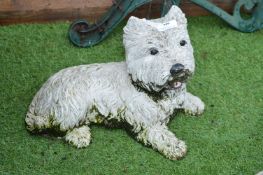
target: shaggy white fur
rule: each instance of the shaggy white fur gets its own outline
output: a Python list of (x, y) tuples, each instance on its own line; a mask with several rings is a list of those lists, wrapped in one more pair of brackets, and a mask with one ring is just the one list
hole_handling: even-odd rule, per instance
[(35, 96), (30, 106), (25, 120), (29, 131), (41, 131), (50, 128), (52, 128), (66, 133), (65, 140), (79, 148), (88, 146), (91, 138), (90, 131), (88, 125), (92, 123), (99, 123), (106, 124), (112, 121), (117, 122), (126, 122), (132, 127), (132, 131), (137, 135), (137, 139), (147, 145), (149, 145), (163, 154), (168, 158), (174, 160), (183, 157), (186, 152), (186, 146), (184, 142), (176, 138), (174, 134), (168, 130), (166, 125), (169, 121), (169, 117), (173, 113), (175, 109), (183, 109), (193, 115), (200, 114), (204, 111), (204, 104), (199, 98), (192, 95), (186, 91), (186, 80), (193, 74), (195, 65), (194, 62), (193, 51), (187, 30), (187, 21), (181, 10), (177, 7), (173, 6), (165, 17), (159, 19), (151, 20), (139, 19), (135, 17), (130, 18), (124, 30), (124, 44), (126, 52), (126, 62), (121, 62), (101, 64), (82, 65), (63, 69), (48, 79)]

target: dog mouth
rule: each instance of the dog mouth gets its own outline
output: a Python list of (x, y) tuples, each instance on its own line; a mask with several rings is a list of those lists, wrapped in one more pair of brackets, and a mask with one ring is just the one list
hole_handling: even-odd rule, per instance
[(184, 82), (176, 81), (177, 80), (168, 82), (169, 88), (172, 89), (180, 89), (182, 87), (183, 83)]
[(185, 70), (180, 73), (180, 74), (173, 76), (170, 77), (167, 84), (168, 85), (168, 89), (178, 90), (179, 89), (183, 86), (183, 84), (187, 82), (187, 81), (191, 75), (190, 71), (189, 70)]

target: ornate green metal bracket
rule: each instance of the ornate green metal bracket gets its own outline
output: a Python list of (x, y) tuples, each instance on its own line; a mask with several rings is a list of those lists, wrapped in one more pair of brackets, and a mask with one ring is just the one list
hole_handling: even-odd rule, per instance
[[(87, 47), (92, 46), (98, 43), (104, 39), (128, 14), (138, 7), (147, 3), (151, 2), (151, 0), (120, 0), (116, 1), (113, 1), (113, 4), (109, 11), (97, 22), (91, 25), (85, 20), (78, 20), (72, 23), (69, 30), (69, 37), (71, 42), (80, 47)], [(234, 10), (233, 15), (231, 15), (226, 12), (210, 2), (206, 0), (190, 0), (194, 3), (204, 8), (218, 16), (228, 23), (233, 27), (243, 32), (253, 32), (263, 28), (263, 0), (239, 0), (236, 4)], [(168, 11), (172, 5), (179, 5), (181, 0), (163, 0), (161, 12), (161, 16), (164, 16)], [(240, 13), (242, 5), (246, 9), (252, 11), (250, 19), (243, 19)]]
[(78, 20), (72, 23), (69, 30), (69, 36), (71, 41), (76, 45), (80, 47), (87, 47), (92, 46), (98, 43), (104, 39), (125, 17), (131, 12), (138, 7), (151, 1), (152, 0), (119, 0), (117, 1), (113, 1), (113, 4), (109, 11), (97, 22), (91, 25), (85, 20)]
[[(228, 23), (233, 27), (242, 32), (253, 32), (255, 31), (263, 28), (263, 0), (240, 0), (236, 3), (234, 8), (233, 15), (231, 15), (228, 13), (219, 8), (210, 2), (206, 0), (190, 0), (194, 3), (204, 8), (218, 16), (224, 20)], [(243, 19), (240, 12), (243, 5), (246, 10), (248, 10), (252, 11), (251, 18), (247, 19)]]

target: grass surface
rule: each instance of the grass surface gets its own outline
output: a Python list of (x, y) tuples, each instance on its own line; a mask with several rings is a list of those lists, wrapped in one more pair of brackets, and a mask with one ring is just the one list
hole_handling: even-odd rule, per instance
[(171, 161), (165, 158), (155, 151), (137, 142), (121, 129), (107, 129), (97, 126), (92, 126), (93, 141), (87, 149), (77, 149), (56, 138), (30, 135), (25, 129), (24, 120), (27, 109), (33, 97), (47, 78), (61, 69), (69, 66), (99, 62), (121, 61), (124, 57), (124, 50), (122, 44), (122, 24), (102, 43), (92, 48), (82, 49), (72, 46), (67, 39), (67, 30), (70, 23), (65, 23), (38, 25), (19, 25), (0, 27), (0, 139), (0, 174), (88, 174), (92, 175), (99, 174), (140, 174), (145, 175), (192, 174), (196, 175), (213, 174), (254, 174), (263, 169), (263, 30), (252, 34), (239, 33), (217, 18), (213, 17), (189, 18), (189, 32), (195, 52), (197, 69), (194, 77), (189, 84), (188, 88), (190, 92), (199, 96), (206, 104), (206, 110), (203, 116), (199, 118), (192, 117), (182, 114), (177, 115), (171, 122), (169, 127), (178, 137), (186, 142), (188, 146), (188, 153), (185, 158), (179, 161)]

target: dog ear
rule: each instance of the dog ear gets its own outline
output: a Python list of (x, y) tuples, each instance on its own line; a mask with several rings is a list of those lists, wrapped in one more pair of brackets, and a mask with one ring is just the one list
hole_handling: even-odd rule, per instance
[(145, 19), (140, 19), (136, 17), (132, 16), (131, 16), (128, 21), (126, 25), (123, 30), (124, 32), (123, 38), (123, 42), (125, 47), (130, 45), (136, 43), (137, 40), (143, 36), (145, 36), (147, 32), (147, 28), (149, 28), (145, 22)]
[(123, 30), (124, 30), (124, 34), (128, 35), (131, 34), (136, 33), (136, 34), (138, 33), (139, 34), (143, 32), (143, 28), (145, 27), (145, 22), (143, 20), (133, 16), (131, 16), (128, 20), (127, 24), (126, 25)]
[(124, 30), (124, 34), (126, 35), (133, 34), (143, 34), (145, 33), (145, 29), (146, 29), (148, 28), (144, 28), (147, 26), (146, 21), (146, 19), (141, 19), (134, 16), (131, 16), (128, 20), (127, 24), (126, 25), (123, 30)]
[(186, 28), (187, 24), (187, 20), (184, 13), (182, 11), (178, 6), (174, 5), (173, 5), (168, 12), (164, 17), (164, 21), (167, 22), (173, 20), (177, 20), (175, 21), (179, 24), (177, 25), (185, 26)]

